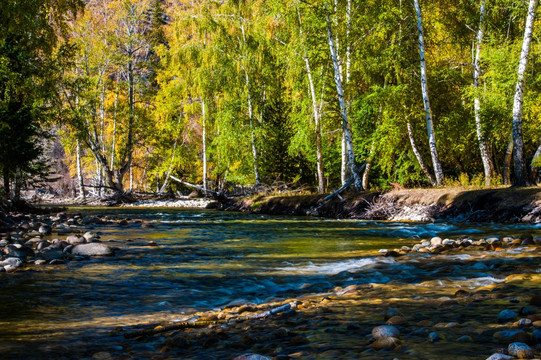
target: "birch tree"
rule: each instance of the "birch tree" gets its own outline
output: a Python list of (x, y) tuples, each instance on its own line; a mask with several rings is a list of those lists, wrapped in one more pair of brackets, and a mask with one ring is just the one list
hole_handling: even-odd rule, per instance
[(439, 158), (437, 149), (432, 116), (432, 111), (430, 106), (425, 55), (425, 48), (423, 28), (422, 15), (421, 9), (419, 4), (419, 0), (414, 0), (414, 5), (417, 17), (418, 45), (420, 58), (421, 82), (422, 94), (426, 117), (426, 121), (429, 143), (430, 151), (436, 179), (436, 184), (439, 186), (443, 184), (444, 177), (443, 172)]
[(483, 164), (485, 179), (485, 185), (490, 186), (493, 175), (493, 170), (494, 166), (490, 155), (487, 140), (483, 128), (481, 118), (481, 102), (479, 92), (480, 92), (479, 85), (479, 80), (481, 72), (480, 64), (481, 48), (484, 36), (484, 25), (486, 13), (485, 0), (481, 0), (479, 8), (480, 8), (480, 12), (479, 25), (476, 40), (476, 47), (474, 61), (474, 83), (473, 85), (475, 89), (474, 106), (474, 112), (477, 137), (479, 143), (479, 147)]
[(532, 37), (534, 22), (538, 0), (530, 0), (528, 10), (523, 41), (518, 69), (518, 80), (516, 86), (513, 107), (512, 136), (513, 136), (514, 152), (515, 178), (513, 184), (515, 186), (529, 186), (530, 182), (528, 177), (524, 153), (524, 146), (522, 128), (523, 102), (525, 81), (524, 76), (527, 67), (530, 50), (530, 45)]
[(344, 89), (342, 81), (341, 68), (336, 49), (332, 28), (332, 22), (329, 12), (326, 16), (327, 24), (327, 33), (331, 60), (333, 65), (335, 85), (336, 85), (336, 92), (338, 99), (342, 121), (342, 127), (346, 144), (348, 163), (348, 167), (354, 179), (354, 185), (357, 190), (363, 190), (362, 180), (357, 167), (354, 153), (353, 142), (348, 120), (347, 109), (344, 94)]

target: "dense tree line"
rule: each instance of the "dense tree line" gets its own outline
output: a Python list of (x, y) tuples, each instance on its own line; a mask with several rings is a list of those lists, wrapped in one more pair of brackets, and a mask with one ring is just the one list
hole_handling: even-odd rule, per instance
[[(2, 26), (0, 46), (2, 86), (0, 132), (20, 126), (18, 144), (32, 143), (49, 123), (41, 118), (56, 118), (82, 197), (90, 189), (165, 191), (175, 185), (170, 176), (216, 189), (232, 185), (291, 183), (310, 186), (322, 192), (339, 186), (351, 178), (356, 189), (389, 187), (392, 181), (405, 186), (436, 186), (456, 183), (529, 185), (538, 181), (541, 162), (540, 47), (536, 35), (540, 26), (535, 18), (537, 1), (486, 0), (434, 1), (313, 0), (195, 1), (187, 2), (159, 0), (85, 0), (83, 13), (77, 1), (30, 0), (37, 8), (57, 16), (41, 22), (24, 23), (22, 10), (12, 0), (1, 16), (21, 17), (21, 26)], [(39, 151), (36, 145), (17, 150), (19, 163), (11, 163), (9, 152), (0, 146), (0, 159), (6, 188), (30, 168)], [(27, 42), (38, 37), (44, 44)]]

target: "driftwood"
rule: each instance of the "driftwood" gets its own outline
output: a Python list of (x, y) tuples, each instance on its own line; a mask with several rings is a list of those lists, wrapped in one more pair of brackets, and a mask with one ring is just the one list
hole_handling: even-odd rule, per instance
[[(345, 201), (343, 197), (339, 195), (352, 185), (354, 181), (354, 177), (352, 177), (342, 186), (337, 190), (333, 192), (324, 198), (320, 204), (315, 208), (308, 211), (306, 215), (317, 215), (320, 209), (335, 196), (337, 197), (343, 202)], [(363, 170), (366, 166), (366, 162), (364, 162), (359, 169), (359, 172)]]
[(172, 175), (168, 176), (173, 180), (181, 184), (198, 190), (203, 192), (203, 193), (212, 195), (216, 200), (221, 201), (227, 200), (227, 197), (221, 192), (214, 191), (209, 189), (207, 189), (201, 186), (189, 183), (178, 178)]
[(255, 319), (262, 319), (281, 313), (288, 311), (296, 307), (296, 303), (288, 303), (261, 313), (244, 316), (240, 316), (236, 318), (225, 320), (201, 321), (192, 321), (184, 322), (163, 326), (157, 326), (153, 328), (142, 329), (124, 334), (124, 337), (128, 339), (143, 336), (155, 335), (161, 333), (189, 328), (195, 328), (204, 327), (217, 324), (228, 324), (237, 321), (243, 321)]

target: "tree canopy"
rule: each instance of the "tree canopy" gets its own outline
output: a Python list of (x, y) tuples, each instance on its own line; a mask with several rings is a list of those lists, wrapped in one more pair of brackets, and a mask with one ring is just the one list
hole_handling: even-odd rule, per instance
[[(297, 0), (211, 1), (171, 2), (163, 0), (84, 0), (35, 0), (22, 2), (8, 1), (0, 13), (0, 132), (6, 141), (0, 147), (0, 161), (6, 190), (19, 174), (30, 171), (32, 162), (39, 154), (38, 137), (56, 115), (66, 149), (87, 184), (112, 190), (165, 191), (176, 186), (171, 176), (218, 190), (228, 186), (286, 183), (322, 192), (339, 186), (352, 176), (358, 188), (386, 189), (395, 183), (405, 186), (529, 184), (539, 182), (541, 159), (540, 83), (541, 49), (538, 42), (539, 22), (533, 5), (507, 0), (420, 1)], [(16, 131), (17, 137), (3, 135)], [(523, 106), (518, 114), (517, 100)]]

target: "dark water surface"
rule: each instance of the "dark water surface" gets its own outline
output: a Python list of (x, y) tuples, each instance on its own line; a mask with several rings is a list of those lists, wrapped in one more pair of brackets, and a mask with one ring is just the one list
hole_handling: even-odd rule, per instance
[[(107, 334), (116, 327), (156, 321), (202, 310), (219, 308), (232, 303), (261, 303), (278, 298), (287, 298), (349, 284), (372, 283), (385, 284), (394, 281), (421, 283), (426, 275), (415, 266), (423, 257), (398, 262), (390, 258), (377, 258), (377, 251), (382, 248), (398, 248), (404, 245), (410, 246), (422, 238), (468, 235), (476, 239), (488, 235), (519, 235), (523, 233), (541, 235), (541, 226), (485, 224), (454, 225), (442, 223), (422, 224), (275, 217), (197, 210), (123, 208), (119, 209), (73, 209), (86, 215), (111, 215), (152, 222), (155, 228), (147, 228), (131, 223), (122, 227), (110, 225), (90, 225), (83, 228), (101, 233), (101, 240), (119, 249), (114, 257), (70, 262), (66, 265), (29, 267), (27, 271), (0, 275), (0, 358), (74, 358), (73, 347), (99, 347), (106, 352), (123, 349)], [(476, 286), (500, 281), (497, 276), (482, 268), (450, 278)], [(466, 263), (475, 259), (465, 254), (456, 258)], [(157, 247), (147, 246), (148, 241), (157, 242)]]

